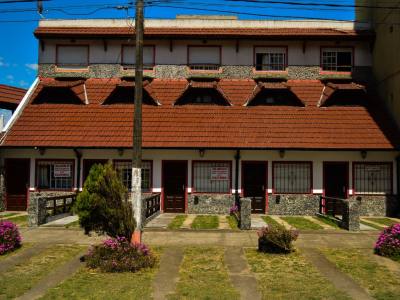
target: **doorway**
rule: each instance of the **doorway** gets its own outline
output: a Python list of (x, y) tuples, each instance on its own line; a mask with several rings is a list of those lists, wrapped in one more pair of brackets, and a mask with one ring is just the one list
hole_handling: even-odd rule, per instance
[(104, 165), (107, 164), (108, 160), (106, 159), (84, 159), (83, 161), (83, 165), (82, 182), (82, 187), (83, 187), (87, 177), (88, 177), (90, 170), (94, 164), (100, 164)]
[(265, 213), (266, 207), (266, 198), (267, 176), (267, 162), (250, 162), (242, 161), (242, 180), (243, 196), (247, 198), (251, 198), (251, 205), (252, 213), (257, 213), (261, 214)]
[[(343, 199), (347, 199), (348, 195), (348, 181), (349, 166), (348, 162), (324, 162), (323, 164), (324, 196), (327, 197)], [(341, 215), (343, 206), (341, 202), (336, 201), (327, 199), (325, 205), (326, 203), (326, 214), (335, 214)]]
[(14, 211), (27, 211), (27, 196), (29, 184), (30, 174), (30, 159), (5, 159), (5, 175), (6, 197), (6, 209)]
[(187, 161), (162, 161), (162, 178), (163, 194), (164, 212), (177, 213), (184, 213), (185, 211), (186, 198), (187, 176), (187, 170), (188, 166)]

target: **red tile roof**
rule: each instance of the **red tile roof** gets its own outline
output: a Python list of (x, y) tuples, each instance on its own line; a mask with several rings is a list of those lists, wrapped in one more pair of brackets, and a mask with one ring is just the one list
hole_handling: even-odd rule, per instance
[[(148, 148), (200, 148), (295, 149), (381, 149), (392, 150), (399, 146), (400, 136), (386, 114), (378, 107), (360, 107), (338, 106), (321, 108), (317, 106), (324, 85), (318, 81), (306, 80), (288, 81), (288, 85), (301, 101), (305, 102), (306, 107), (274, 106), (261, 106), (247, 107), (243, 106), (255, 87), (254, 80), (234, 80), (222, 79), (218, 84), (234, 106), (189, 106), (172, 106), (187, 85), (187, 80), (167, 80), (155, 79), (150, 85), (162, 105), (158, 106), (143, 105), (143, 147)], [(61, 104), (28, 104), (19, 118), (3, 140), (3, 146), (16, 147), (132, 147), (133, 104), (100, 105), (120, 81), (116, 79), (91, 79), (86, 81), (89, 104), (85, 105)], [(40, 84), (35, 92), (36, 95), (44, 85)]]
[[(217, 37), (222, 38), (251, 37), (304, 38), (311, 38), (315, 37), (319, 39), (329, 38), (330, 39), (335, 37), (355, 39), (356, 38), (368, 39), (374, 37), (374, 32), (369, 30), (343, 30), (331, 28), (188, 28), (166, 27), (145, 27), (145, 37)], [(34, 33), (37, 38), (50, 37), (100, 37), (131, 37), (135, 32), (134, 28), (124, 27), (38, 27)]]
[(6, 85), (0, 84), (0, 107), (4, 106), (4, 108), (11, 109), (15, 109), (21, 101), (25, 94), (26, 94), (26, 90), (21, 88), (14, 87)]

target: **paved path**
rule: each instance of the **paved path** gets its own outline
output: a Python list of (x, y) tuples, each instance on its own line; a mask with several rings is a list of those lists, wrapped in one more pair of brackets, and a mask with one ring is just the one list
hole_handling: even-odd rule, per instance
[(259, 229), (266, 226), (267, 225), (263, 219), (262, 220), (262, 215), (254, 214), (252, 214), (251, 217), (251, 229)]
[(175, 247), (171, 248), (167, 248), (163, 253), (160, 262), (160, 267), (158, 272), (153, 282), (153, 296), (155, 300), (165, 299), (167, 295), (173, 292), (175, 288), (177, 282), (179, 278), (179, 269), (181, 262), (183, 258), (183, 248), (178, 248)]
[(43, 251), (51, 245), (47, 244), (35, 244), (29, 248), (25, 249), (22, 248), (19, 253), (12, 254), (8, 257), (0, 261), (0, 274), (4, 273), (5, 272), (15, 266), (23, 263), (28, 260), (32, 257)]
[(228, 216), (222, 215), (218, 215), (219, 222), (219, 226), (218, 229), (223, 230), (231, 230), (231, 228), (228, 222), (227, 217)]
[(288, 223), (279, 217), (280, 216), (271, 215), (270, 217), (277, 222), (282, 225), (287, 229), (293, 229), (293, 226), (292, 226)]
[(303, 218), (309, 221), (317, 224), (321, 226), (322, 227), (324, 228), (322, 229), (329, 230), (333, 230), (337, 228), (334, 228), (334, 227), (327, 224), (311, 216), (303, 216)]
[(145, 227), (148, 228), (167, 228), (170, 223), (178, 214), (168, 213), (162, 213), (156, 217), (148, 223), (147, 223)]
[(318, 250), (310, 248), (304, 248), (303, 252), (306, 258), (317, 268), (319, 272), (331, 282), (337, 289), (342, 291), (346, 293), (354, 299), (367, 300), (372, 300), (373, 298), (349, 276), (343, 273), (322, 254)]
[(258, 290), (257, 281), (252, 272), (251, 272), (246, 259), (244, 258), (243, 248), (233, 247), (228, 247), (225, 252), (224, 257), (230, 279), (234, 286), (240, 293), (241, 299), (261, 300), (261, 296)]
[(79, 217), (77, 216), (68, 216), (61, 218), (47, 223), (41, 226), (46, 227), (64, 227), (69, 224), (70, 224), (79, 220)]
[(197, 215), (189, 214), (188, 213), (187, 217), (183, 223), (181, 227), (181, 228), (186, 229), (191, 229), (191, 226), (194, 220)]

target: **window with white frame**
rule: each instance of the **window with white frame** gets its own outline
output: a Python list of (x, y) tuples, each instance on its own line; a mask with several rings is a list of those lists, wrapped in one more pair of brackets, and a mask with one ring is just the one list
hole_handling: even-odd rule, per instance
[[(130, 161), (115, 161), (114, 164), (115, 169), (120, 177), (123, 183), (127, 188), (129, 190), (131, 189), (132, 169), (132, 162)], [(152, 170), (151, 165), (152, 165), (151, 161), (142, 161), (141, 183), (142, 191), (151, 191), (151, 187), (152, 183), (151, 181), (152, 177)]]
[(303, 194), (310, 193), (312, 188), (312, 164), (309, 162), (273, 162), (273, 173), (274, 193), (281, 194), (287, 193), (290, 194)]
[(323, 71), (344, 72), (349, 72), (352, 70), (353, 62), (353, 52), (351, 48), (322, 48), (322, 55), (321, 53), (322, 61), (321, 66)]
[(354, 163), (353, 168), (353, 173), (354, 189), (356, 194), (392, 194), (392, 163)]
[(73, 187), (73, 171), (74, 165), (73, 161), (59, 161), (37, 160), (36, 170), (37, 186), (40, 189), (57, 189), (55, 190), (72, 189)]
[(199, 46), (188, 46), (188, 62), (190, 70), (205, 70), (214, 71), (219, 70), (221, 63), (221, 48), (218, 46), (207, 46), (203, 47)]
[(194, 192), (203, 193), (230, 193), (231, 183), (231, 162), (216, 162), (200, 161), (193, 163), (193, 184)]
[[(122, 54), (121, 63), (124, 69), (134, 69), (135, 67), (136, 59), (135, 46), (126, 45), (122, 45)], [(155, 62), (155, 46), (143, 46), (143, 69), (146, 70), (151, 70), (154, 68)]]
[(57, 45), (56, 56), (56, 64), (58, 68), (73, 69), (87, 68), (89, 64), (89, 46), (85, 45)]
[(284, 47), (255, 47), (255, 69), (258, 71), (286, 71), (286, 62), (287, 58), (286, 55), (287, 49)]

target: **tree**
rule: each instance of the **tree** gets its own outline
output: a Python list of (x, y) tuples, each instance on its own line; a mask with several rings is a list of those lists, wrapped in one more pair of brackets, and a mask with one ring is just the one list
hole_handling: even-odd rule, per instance
[(74, 211), (79, 217), (79, 222), (82, 228), (84, 228), (86, 234), (92, 231), (99, 233), (104, 233), (112, 237), (122, 236), (130, 240), (135, 229), (135, 223), (132, 212), (132, 205), (128, 200), (128, 192), (111, 164), (111, 162), (105, 165), (97, 164), (91, 168), (89, 175), (84, 184), (83, 191), (78, 195), (77, 200), (74, 206)]

